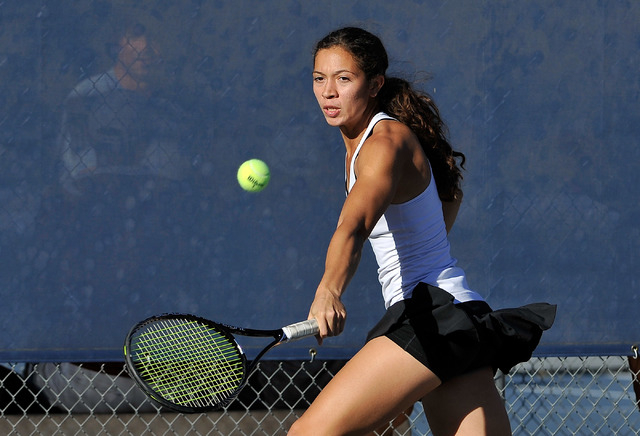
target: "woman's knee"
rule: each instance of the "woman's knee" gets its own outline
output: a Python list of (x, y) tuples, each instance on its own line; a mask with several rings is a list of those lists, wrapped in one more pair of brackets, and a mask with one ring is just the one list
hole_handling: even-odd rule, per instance
[(304, 415), (295, 421), (291, 426), (286, 436), (339, 436), (343, 434), (339, 430), (335, 430), (324, 424), (323, 423), (315, 422), (311, 419), (307, 419)]
[(287, 436), (305, 436), (303, 435), (308, 434), (310, 433), (305, 433), (303, 424), (301, 423), (300, 419), (297, 419), (292, 425), (289, 430), (287, 434)]

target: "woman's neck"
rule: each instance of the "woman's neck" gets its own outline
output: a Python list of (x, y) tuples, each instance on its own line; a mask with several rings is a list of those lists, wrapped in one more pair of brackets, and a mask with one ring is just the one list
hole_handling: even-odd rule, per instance
[(341, 126), (340, 129), (347, 152), (350, 156), (355, 150), (359, 144), (369, 124), (373, 118), (379, 111), (377, 105), (366, 109), (358, 123), (351, 126)]

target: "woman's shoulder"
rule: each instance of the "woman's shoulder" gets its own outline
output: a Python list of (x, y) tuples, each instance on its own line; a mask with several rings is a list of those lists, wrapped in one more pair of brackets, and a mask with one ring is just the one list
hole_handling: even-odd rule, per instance
[(377, 124), (363, 145), (359, 153), (358, 163), (376, 161), (378, 164), (384, 161), (389, 162), (394, 161), (399, 163), (404, 161), (412, 155), (415, 148), (419, 143), (412, 131), (405, 125), (395, 120), (381, 120)]
[(391, 143), (397, 146), (403, 146), (408, 145), (416, 141), (418, 141), (416, 136), (408, 126), (401, 122), (393, 118), (386, 118), (380, 120), (375, 126), (369, 139), (373, 142), (379, 141)]

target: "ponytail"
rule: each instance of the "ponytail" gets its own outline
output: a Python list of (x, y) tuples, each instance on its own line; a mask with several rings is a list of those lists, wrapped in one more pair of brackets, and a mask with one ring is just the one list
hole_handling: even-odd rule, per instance
[(442, 201), (451, 201), (455, 199), (460, 188), (465, 160), (464, 154), (453, 150), (447, 138), (447, 128), (441, 117), (438, 109), (435, 103), (427, 93), (414, 90), (409, 82), (403, 79), (387, 77), (384, 85), (378, 95), (381, 110), (408, 126), (417, 136), (422, 147), (431, 165), (439, 196)]

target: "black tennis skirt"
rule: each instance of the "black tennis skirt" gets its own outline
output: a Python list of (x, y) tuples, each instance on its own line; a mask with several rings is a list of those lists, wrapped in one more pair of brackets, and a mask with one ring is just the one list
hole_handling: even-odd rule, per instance
[(414, 290), (412, 298), (393, 304), (374, 328), (368, 333), (367, 341), (380, 336), (387, 336), (437, 375), (442, 382), (479, 368), (489, 366), (506, 374), (516, 364), (529, 360), (541, 337), (543, 331), (551, 327), (555, 318), (556, 306), (545, 303), (535, 303), (516, 308), (494, 310), (485, 301), (473, 301), (454, 304), (454, 297), (444, 290), (421, 282)]

